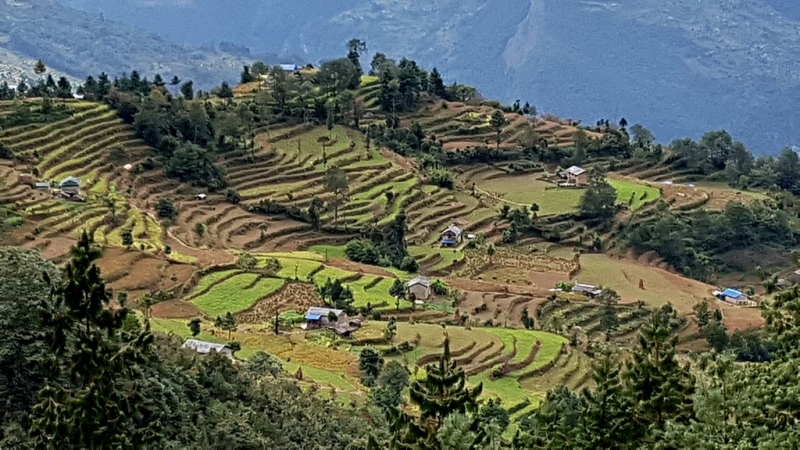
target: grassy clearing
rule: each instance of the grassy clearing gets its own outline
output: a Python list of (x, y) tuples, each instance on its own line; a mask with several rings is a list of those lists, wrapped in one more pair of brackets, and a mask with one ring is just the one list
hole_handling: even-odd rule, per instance
[[(621, 295), (623, 302), (634, 302), (640, 299), (650, 306), (659, 306), (670, 302), (680, 312), (684, 314), (691, 312), (693, 305), (710, 296), (713, 287), (697, 281), (683, 278), (678, 275), (656, 268), (643, 265), (629, 260), (617, 259), (601, 254), (588, 254), (580, 256), (581, 270), (577, 278), (582, 282), (609, 287), (615, 290)], [(639, 289), (639, 279), (643, 280), (645, 289)]]
[[(634, 211), (648, 203), (655, 201), (661, 196), (660, 191), (656, 188), (648, 185), (640, 184), (625, 180), (611, 179), (607, 181), (617, 190), (617, 198), (619, 203), (629, 204), (629, 208)], [(631, 196), (633, 196), (633, 202), (630, 203)]]
[[(530, 206), (534, 203), (538, 204), (540, 208), (539, 214), (544, 215), (569, 213), (575, 211), (583, 193), (582, 189), (553, 188), (553, 184), (537, 179), (538, 175), (529, 174), (518, 176), (507, 176), (489, 180), (479, 181), (478, 188), (500, 196), (505, 200), (522, 205)], [(553, 189), (545, 189), (547, 187)]]
[(765, 192), (757, 190), (756, 191), (736, 189), (731, 187), (726, 182), (712, 182), (703, 181), (695, 183), (696, 187), (713, 193), (715, 191), (729, 193), (740, 193), (759, 200), (765, 200), (769, 198)]
[(429, 270), (433, 271), (444, 270), (448, 268), (456, 262), (463, 260), (465, 256), (463, 252), (457, 250), (444, 248), (435, 248), (419, 246), (411, 246), (409, 249), (409, 253), (416, 258), (428, 258), (438, 254), (442, 259)]
[(259, 275), (250, 273), (238, 275), (217, 285), (208, 292), (192, 300), (193, 304), (212, 317), (224, 314), (228, 312), (237, 312), (246, 309), (254, 304), (257, 300), (274, 292), (281, 288), (285, 281), (281, 279), (266, 278), (261, 280), (252, 288), (246, 289)]
[(336, 258), (347, 259), (345, 251), (347, 246), (323, 245), (317, 245), (313, 246), (308, 249), (324, 259), (326, 256), (330, 258)]
[(207, 289), (215, 284), (220, 280), (239, 271), (236, 270), (225, 270), (227, 271), (215, 272), (207, 275), (201, 278), (197, 285), (193, 290), (193, 292), (200, 292)]

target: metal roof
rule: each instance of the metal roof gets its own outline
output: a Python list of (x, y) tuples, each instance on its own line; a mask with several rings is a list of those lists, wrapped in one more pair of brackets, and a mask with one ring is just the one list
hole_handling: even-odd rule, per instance
[(724, 296), (736, 299), (744, 297), (746, 298), (746, 296), (741, 292), (737, 290), (730, 288), (726, 288), (722, 293)]
[(596, 295), (602, 292), (602, 290), (597, 288), (596, 286), (585, 284), (576, 283), (572, 288), (572, 292), (583, 292), (590, 293)]
[[(320, 307), (312, 307), (307, 310), (306, 316), (313, 315), (325, 316), (326, 317), (332, 312), (338, 317), (344, 312), (343, 310)], [(309, 319), (312, 320), (319, 320), (317, 319)]]
[(408, 282), (407, 286), (410, 287), (418, 284), (426, 287), (430, 287), (431, 283), (430, 279), (426, 277), (422, 276), (417, 276)]
[(567, 169), (566, 168), (566, 172), (575, 176), (578, 176), (586, 172), (586, 170), (580, 167), (576, 166), (572, 166)]
[(442, 232), (442, 234), (451, 233), (452, 233), (458, 236), (462, 233), (462, 230), (454, 224), (451, 224), (447, 229)]
[(316, 314), (308, 313), (305, 317), (306, 320), (320, 320), (322, 316), (320, 314)]
[(222, 344), (213, 343), (205, 341), (194, 339), (189, 339), (182, 344), (182, 348), (186, 348), (191, 349), (199, 353), (203, 354), (207, 354), (213, 351), (219, 352), (226, 348), (226, 345)]
[(282, 70), (287, 71), (294, 71), (299, 70), (299, 66), (295, 64), (279, 64), (279, 66)]
[(60, 182), (60, 186), (62, 186), (69, 183), (73, 183), (78, 185), (79, 187), (81, 183), (81, 179), (73, 176), (69, 176), (65, 178)]

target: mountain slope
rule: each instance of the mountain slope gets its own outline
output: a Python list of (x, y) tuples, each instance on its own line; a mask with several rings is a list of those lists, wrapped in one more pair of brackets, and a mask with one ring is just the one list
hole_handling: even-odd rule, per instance
[(162, 38), (123, 24), (105, 19), (101, 16), (79, 11), (49, 0), (35, 0), (23, 2), (4, 0), (0, 4), (0, 50), (20, 60), (16, 62), (5, 60), (2, 79), (13, 83), (18, 82), (20, 75), (31, 76), (29, 67), (15, 67), (19, 64), (42, 58), (51, 69), (82, 79), (89, 74), (96, 74), (103, 71), (116, 75), (133, 70), (137, 70), (152, 77), (156, 72), (167, 78), (176, 75), (183, 79), (194, 79), (196, 86), (206, 88), (218, 84), (223, 80), (235, 81), (242, 65), (252, 60), (253, 56), (220, 51), (210, 46), (200, 47), (177, 45)]
[(66, 4), (106, 15), (161, 34), (182, 43), (231, 41), (258, 50), (268, 49), (302, 55), (309, 63), (340, 55), (347, 39), (357, 35), (382, 53), (409, 56), (429, 67), (436, 66), (450, 79), (478, 86), (486, 96), (510, 102), (517, 98), (533, 101), (542, 110), (593, 122), (602, 117), (626, 119), (648, 125), (662, 141), (724, 127), (759, 152), (776, 152), (786, 145), (800, 143), (800, 129), (785, 125), (800, 122), (800, 114), (792, 104), (800, 92), (800, 34), (800, 6), (788, 0), (698, 2), (687, 0), (641, 0), (593, 1), (567, 0), (506, 0), (500, 6), (488, 0), (414, 2), (406, 0), (303, 1), (303, 6), (275, 0), (264, 0), (251, 9), (233, 8), (212, 0), (59, 0)]

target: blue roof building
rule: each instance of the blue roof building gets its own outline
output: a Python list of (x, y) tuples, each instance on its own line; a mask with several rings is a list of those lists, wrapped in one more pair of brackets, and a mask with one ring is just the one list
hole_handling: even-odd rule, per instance
[(747, 296), (741, 292), (737, 290), (730, 288), (728, 288), (721, 292), (723, 296), (733, 299), (737, 299), (747, 298)]
[(279, 66), (283, 71), (292, 72), (298, 71), (301, 67), (295, 64), (279, 64)]

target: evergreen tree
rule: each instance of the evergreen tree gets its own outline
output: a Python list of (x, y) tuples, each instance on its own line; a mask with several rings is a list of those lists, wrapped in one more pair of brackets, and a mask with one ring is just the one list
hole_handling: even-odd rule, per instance
[(389, 293), (392, 297), (401, 298), (405, 298), (406, 294), (406, 289), (405, 285), (402, 280), (396, 278), (390, 288)]
[(387, 341), (392, 345), (395, 337), (397, 333), (397, 325), (395, 317), (391, 317), (384, 330), (384, 336)]
[(43, 322), (50, 330), (51, 359), (50, 364), (51, 374), (47, 384), (40, 393), (41, 402), (33, 408), (31, 434), (38, 448), (135, 448), (163, 446), (160, 421), (158, 417), (146, 416), (152, 413), (145, 405), (143, 394), (136, 386), (137, 364), (144, 362), (143, 356), (153, 339), (147, 328), (136, 336), (120, 332), (130, 311), (123, 305), (117, 308), (108, 308), (110, 297), (100, 276), (100, 271), (93, 262), (100, 257), (100, 251), (92, 245), (91, 237), (85, 231), (70, 252), (71, 258), (65, 270), (65, 282), (53, 288), (54, 303), (42, 301)]
[(620, 299), (620, 297), (614, 289), (604, 288), (598, 296), (597, 301), (602, 305), (600, 321), (601, 327), (607, 332), (612, 331), (617, 329), (619, 325), (619, 318), (617, 312), (616, 306)]
[[(426, 379), (413, 381), (410, 387), (410, 401), (419, 408), (420, 415), (417, 419), (397, 410), (393, 416), (392, 432), (393, 430), (392, 444), (400, 448), (440, 448), (437, 434), (448, 416), (452, 414), (474, 414), (478, 408), (477, 398), (482, 391), (482, 383), (468, 389), (465, 372), (451, 360), (450, 341), (446, 336), (444, 344), (444, 352), (438, 363), (426, 366)], [(470, 429), (478, 429), (478, 424), (473, 421), (470, 425)]]
[(492, 115), (490, 119), (490, 124), (491, 128), (495, 131), (496, 135), (496, 140), (497, 148), (499, 151), (501, 140), (501, 135), (503, 128), (508, 122), (502, 110), (497, 109)]
[(608, 355), (595, 365), (592, 377), (596, 386), (594, 390), (583, 390), (583, 397), (584, 410), (581, 416), (580, 437), (581, 445), (585, 448), (637, 448), (636, 444), (643, 431), (638, 425), (633, 416), (634, 409), (629, 397), (625, 394), (618, 365)]
[[(180, 88), (181, 93), (186, 100), (190, 100), (194, 99), (195, 94), (193, 85), (193, 81), (189, 80), (182, 84)], [(174, 81), (177, 77), (172, 80)]]
[(219, 87), (217, 91), (217, 96), (220, 98), (224, 99), (228, 99), (233, 98), (234, 94), (229, 84), (225, 81), (223, 81)]
[(440, 74), (436, 68), (433, 68), (430, 74), (429, 82), (428, 86), (431, 93), (441, 98), (446, 100), (448, 98), (446, 88), (443, 80)]
[(373, 386), (383, 367), (384, 361), (382, 357), (376, 352), (369, 348), (362, 350), (359, 356), (359, 368), (361, 372), (361, 383), (368, 387)]
[(363, 75), (363, 70), (360, 61), (360, 55), (367, 51), (366, 43), (358, 39), (352, 39), (347, 43), (348, 53), (347, 58), (349, 59), (357, 70), (359, 75)]
[(201, 330), (201, 326), (202, 322), (200, 318), (194, 318), (189, 321), (187, 325), (189, 328), (192, 335), (193, 336), (197, 336), (200, 334)]
[(675, 346), (678, 336), (671, 336), (671, 329), (668, 321), (658, 311), (654, 311), (649, 322), (640, 331), (639, 348), (633, 353), (633, 359), (626, 364), (626, 370), (623, 377), (626, 384), (626, 389), (633, 402), (634, 419), (636, 426), (642, 429), (662, 429), (667, 421), (686, 423), (693, 418), (692, 401), (691, 397), (694, 391), (694, 379), (687, 367), (681, 367), (675, 357)]

